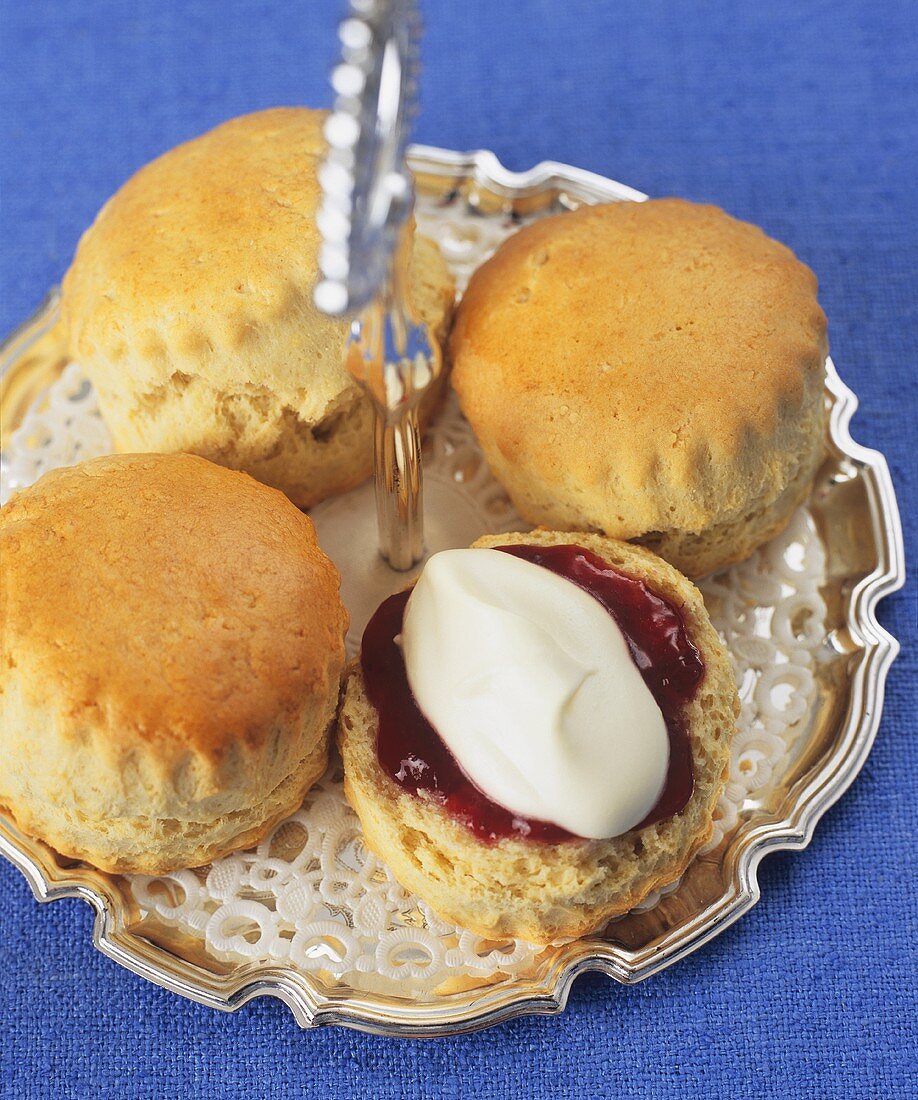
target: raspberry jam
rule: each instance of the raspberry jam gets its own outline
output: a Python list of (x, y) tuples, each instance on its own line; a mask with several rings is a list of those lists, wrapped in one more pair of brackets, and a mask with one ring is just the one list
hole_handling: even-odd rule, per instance
[[(397, 643), (410, 590), (391, 596), (381, 604), (363, 633), (361, 663), (367, 695), (379, 715), (377, 751), (381, 767), (395, 782), (414, 795), (423, 792), (469, 828), (482, 841), (495, 841), (506, 836), (524, 837), (533, 841), (560, 842), (577, 838), (556, 824), (519, 817), (491, 800), (471, 782), (414, 701), (409, 685), (402, 651)], [(705, 671), (701, 656), (688, 637), (681, 612), (641, 581), (618, 571), (594, 554), (576, 545), (545, 546), (515, 545), (495, 548), (532, 562), (572, 581), (600, 602), (621, 629), (637, 667), (663, 715), (669, 736), (670, 754), (667, 779), (658, 802), (637, 829), (680, 813), (690, 799), (694, 784), (691, 745), (681, 711), (694, 696)]]

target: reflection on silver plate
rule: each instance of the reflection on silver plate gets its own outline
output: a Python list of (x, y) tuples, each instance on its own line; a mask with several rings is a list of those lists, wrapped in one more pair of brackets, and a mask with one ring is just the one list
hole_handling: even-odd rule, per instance
[[(489, 943), (444, 923), (397, 885), (385, 867), (364, 851), (334, 768), (297, 814), (259, 847), (202, 869), (156, 879), (107, 875), (60, 856), (0, 819), (0, 850), (24, 872), (38, 900), (83, 896), (96, 910), (94, 942), (105, 954), (154, 982), (213, 1007), (231, 1011), (256, 996), (273, 995), (288, 1003), (301, 1026), (338, 1023), (384, 1034), (458, 1033), (525, 1013), (558, 1013), (577, 974), (597, 969), (625, 983), (637, 983), (710, 940), (757, 902), (757, 864), (768, 851), (805, 848), (822, 813), (842, 795), (863, 765), (879, 724), (885, 676), (899, 646), (876, 621), (876, 604), (904, 581), (902, 538), (895, 498), (883, 456), (854, 444), (847, 429), (857, 401), (829, 364), (826, 394), (831, 411), (827, 458), (808, 501), (785, 534), (742, 564), (703, 582), (704, 597), (733, 658), (744, 703), (730, 777), (710, 845), (676, 886), (589, 939), (542, 949), (516, 942)], [(410, 157), (418, 180), (419, 227), (437, 239), (460, 284), (502, 238), (529, 219), (595, 201), (641, 200), (644, 196), (608, 179), (552, 162), (520, 174), (507, 172), (490, 153), (463, 154), (417, 146)], [(0, 477), (5, 493), (36, 478), (46, 468), (103, 453), (110, 445), (90, 387), (64, 355), (59, 332), (57, 295), (52, 294), (34, 317), (6, 342), (0, 360)], [(449, 403), (426, 442), (430, 548), (466, 544), (482, 532), (520, 526), (454, 403)], [(322, 504), (312, 512), (323, 544), (340, 566), (352, 618), (351, 649), (379, 596), (405, 583), (376, 562), (372, 489), (364, 488)]]

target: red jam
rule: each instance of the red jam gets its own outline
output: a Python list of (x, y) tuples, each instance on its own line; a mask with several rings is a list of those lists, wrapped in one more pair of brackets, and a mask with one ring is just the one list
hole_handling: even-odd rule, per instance
[[(400, 633), (409, 591), (391, 596), (378, 608), (362, 636), (361, 664), (367, 693), (379, 716), (377, 751), (382, 769), (397, 783), (412, 794), (423, 792), (462, 822), (482, 841), (495, 841), (506, 836), (525, 837), (534, 841), (561, 842), (577, 838), (559, 825), (520, 817), (492, 801), (471, 782), (417, 705), (410, 690), (402, 652), (395, 640)], [(658, 802), (636, 829), (681, 813), (692, 794), (694, 782), (690, 741), (682, 715), (683, 707), (692, 700), (705, 671), (701, 656), (688, 637), (681, 612), (641, 581), (616, 571), (598, 556), (576, 545), (548, 546), (514, 545), (495, 548), (542, 566), (572, 581), (599, 601), (614, 618), (628, 644), (634, 661), (663, 715), (669, 735), (670, 755), (667, 780)]]

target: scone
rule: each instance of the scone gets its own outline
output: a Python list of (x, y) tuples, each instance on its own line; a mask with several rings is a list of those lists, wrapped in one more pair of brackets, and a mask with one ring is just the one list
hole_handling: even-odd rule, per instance
[[(63, 285), (62, 311), (71, 355), (92, 380), (106, 424), (119, 451), (191, 452), (250, 475), (285, 492), (298, 506), (306, 507), (362, 482), (372, 471), (372, 418), (369, 403), (346, 370), (343, 358), (349, 323), (320, 314), (312, 303), (320, 239), (315, 218), (321, 195), (316, 173), (325, 151), (324, 112), (295, 108), (268, 110), (237, 118), (168, 152), (143, 168), (109, 200), (81, 241)], [(443, 342), (451, 311), (454, 285), (435, 243), (415, 236), (410, 264), (411, 288), (416, 310)]]
[(807, 493), (824, 450), (826, 321), (817, 299), (817, 278), (789, 250), (752, 225), (731, 218), (718, 208), (669, 199), (593, 206), (538, 221), (510, 237), (474, 275), (458, 310), (451, 342), (453, 385), (492, 468), (526, 521), (560, 529), (592, 529), (623, 539), (640, 539), (689, 576), (698, 576), (743, 558), (782, 529)]
[[(442, 686), (450, 703), (458, 693), (458, 739), (450, 740), (445, 722), (435, 730), (428, 720), (432, 704), (422, 677), (409, 682), (411, 605), (404, 611), (404, 593), (383, 604), (365, 632), (362, 654), (351, 668), (337, 728), (348, 798), (359, 817), (368, 847), (389, 865), (399, 882), (425, 900), (439, 915), (489, 938), (517, 937), (539, 944), (591, 933), (641, 902), (649, 893), (679, 877), (711, 834), (714, 807), (725, 783), (739, 703), (732, 668), (694, 585), (647, 549), (595, 535), (537, 531), (484, 537), (466, 554), (497, 547), (551, 570), (557, 567), (539, 558), (591, 563), (640, 597), (606, 601), (588, 588), (597, 613), (612, 614), (630, 648), (633, 676), (640, 674), (666, 718), (669, 746), (664, 785), (650, 777), (651, 799), (630, 804), (616, 825), (603, 826), (618, 813), (617, 797), (627, 802), (647, 780), (644, 756), (656, 751), (653, 732), (629, 728), (640, 719), (630, 706), (619, 717), (616, 687), (593, 728), (565, 733), (555, 744), (562, 766), (549, 759), (533, 769), (531, 759), (545, 749), (538, 726), (544, 682), (564, 675), (565, 654), (540, 667), (529, 648), (550, 645), (543, 633), (509, 635), (523, 648), (520, 676), (489, 679), (487, 669)], [(485, 789), (478, 744), (462, 744), (463, 726), (481, 725), (481, 698), (488, 692), (514, 691), (514, 677), (527, 726), (513, 733), (506, 724), (490, 731), (484, 753), (492, 752), (491, 789), (510, 792), (499, 805)], [(422, 647), (440, 645), (436, 632), (458, 632), (456, 654), (468, 654), (491, 644), (485, 632), (503, 629), (493, 615), (502, 595), (497, 585), (484, 595), (485, 633), (467, 629), (453, 597), (465, 599), (474, 586), (465, 581), (439, 589), (440, 625), (419, 640)], [(629, 750), (590, 759), (590, 739), (617, 723), (634, 741)], [(544, 794), (562, 799), (552, 820), (526, 818), (510, 799)], [(561, 709), (575, 712), (589, 674), (575, 679), (576, 692), (560, 684)], [(545, 792), (525, 789), (530, 775), (540, 776)], [(449, 672), (435, 655), (437, 674), (448, 679)], [(562, 580), (582, 600), (583, 588)], [(533, 610), (531, 601), (520, 609), (525, 617)], [(580, 776), (571, 790), (567, 775)], [(557, 634), (567, 629), (560, 615)]]
[(62, 853), (109, 871), (159, 873), (205, 863), (231, 850), (250, 846), (295, 809), (326, 767), (329, 734), (338, 699), (347, 615), (340, 601), (338, 571), (317, 546), (312, 523), (279, 492), (195, 456), (125, 455), (105, 457), (47, 474), (0, 509), (0, 811)]

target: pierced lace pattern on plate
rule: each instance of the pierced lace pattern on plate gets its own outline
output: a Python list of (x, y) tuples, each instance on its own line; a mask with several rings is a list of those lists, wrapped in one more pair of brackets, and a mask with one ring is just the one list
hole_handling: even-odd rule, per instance
[[(227, 857), (206, 868), (158, 877), (130, 876), (130, 886), (141, 912), (200, 940), (209, 954), (224, 960), (290, 964), (332, 983), (345, 981), (356, 988), (405, 993), (450, 992), (529, 971), (541, 949), (519, 941), (493, 943), (437, 918), (423, 902), (401, 889), (384, 864), (363, 848), (358, 820), (344, 799), (339, 772), (333, 767), (297, 812), (254, 849)], [(715, 831), (705, 851), (714, 852), (731, 834), (742, 815), (766, 804), (777, 783), (795, 763), (805, 742), (816, 694), (814, 671), (825, 644), (826, 608), (820, 593), (825, 563), (824, 550), (810, 514), (801, 507), (785, 533), (743, 563), (706, 580), (700, 585), (715, 625), (728, 646), (740, 688), (742, 708), (728, 783), (716, 811)], [(0, 465), (0, 502), (50, 469), (108, 453), (112, 447), (91, 386), (73, 363), (28, 414), (3, 453)], [(481, 533), (521, 527), (502, 488), (492, 479), (476, 442), (453, 400), (432, 430), (427, 452), (428, 474), (478, 509)], [(518, 223), (501, 217), (479, 217), (422, 199), (417, 216), (423, 230), (437, 239), (460, 284)], [(650, 908), (679, 884), (649, 898), (641, 908)]]

